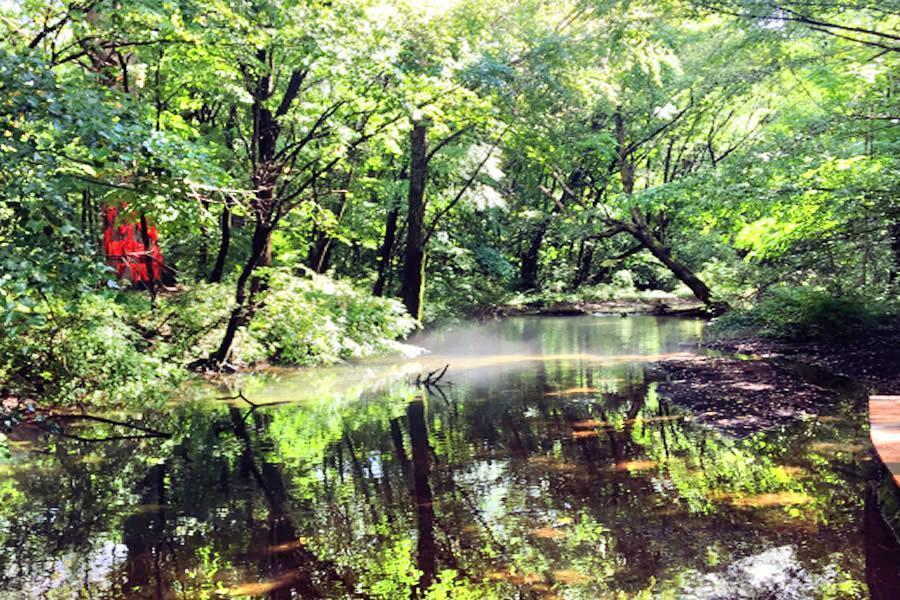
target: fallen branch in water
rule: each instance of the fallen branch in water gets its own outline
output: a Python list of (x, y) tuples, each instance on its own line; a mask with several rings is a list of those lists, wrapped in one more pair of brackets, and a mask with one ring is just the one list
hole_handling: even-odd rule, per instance
[(291, 402), (286, 400), (284, 401), (261, 403), (256, 403), (247, 398), (240, 390), (237, 395), (229, 397), (218, 397), (217, 400), (229, 401), (241, 399), (254, 409), (262, 407), (276, 406), (281, 405), (288, 404)]
[(137, 436), (114, 436), (110, 438), (80, 438), (67, 433), (63, 435), (83, 441), (107, 441), (111, 439), (134, 439), (155, 437), (168, 439), (172, 437), (172, 434), (156, 430), (140, 425), (132, 423), (114, 420), (94, 415), (82, 414), (51, 414), (46, 417), (49, 419), (66, 420), (70, 421), (75, 420), (87, 420), (117, 426), (125, 427), (144, 432), (147, 435)]
[(446, 364), (443, 368), (428, 372), (423, 379), (422, 374), (419, 374), (416, 379), (415, 384), (418, 386), (423, 386), (427, 387), (435, 385), (443, 378), (449, 368), (450, 364)]
[[(65, 438), (85, 442), (103, 442), (142, 439), (172, 439), (172, 434), (133, 423), (118, 421), (94, 415), (84, 414), (48, 414), (44, 422), (35, 421), (35, 425), (45, 432)], [(49, 423), (53, 420), (64, 421), (87, 420), (120, 427), (125, 427), (143, 432), (140, 434), (115, 435), (104, 437), (87, 437), (65, 432), (58, 423)], [(47, 423), (49, 427), (42, 424)]]
[(235, 396), (227, 397), (219, 397), (216, 399), (228, 401), (232, 400), (242, 400), (248, 404), (254, 409), (259, 408), (260, 404), (255, 403), (247, 398), (242, 391), (238, 391), (238, 392)]
[(44, 429), (52, 434), (68, 439), (85, 442), (103, 442), (127, 440), (146, 439), (170, 438), (172, 434), (163, 434), (159, 435), (155, 434), (131, 435), (122, 435), (99, 438), (89, 438), (67, 433), (60, 431), (55, 431)]

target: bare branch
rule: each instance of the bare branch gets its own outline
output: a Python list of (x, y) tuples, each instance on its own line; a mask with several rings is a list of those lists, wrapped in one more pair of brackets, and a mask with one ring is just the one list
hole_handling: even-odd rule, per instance
[(485, 156), (450, 203), (444, 207), (434, 216), (425, 236), (424, 240), (426, 244), (436, 229), (438, 222), (460, 201), (464, 194), (470, 187), (484, 166), (493, 154), (493, 152), (499, 144), (505, 132), (509, 129), (509, 124), (500, 134), (494, 144), (490, 147)]
[(28, 45), (28, 49), (34, 49), (48, 36), (56, 32), (67, 24), (71, 20), (73, 12), (89, 12), (98, 2), (98, 0), (93, 0), (82, 5), (74, 4), (67, 10), (65, 14), (52, 24), (46, 24), (43, 28)]
[(280, 117), (287, 113), (292, 103), (299, 93), (303, 82), (308, 73), (307, 69), (296, 69), (292, 71), (290, 79), (281, 102), (276, 111), (276, 117)]
[(468, 125), (456, 131), (443, 139), (437, 144), (433, 148), (426, 156), (426, 163), (430, 162), (434, 155), (447, 145), (472, 128), (472, 125)]
[(295, 155), (301, 151), (308, 143), (314, 139), (320, 127), (345, 104), (348, 100), (339, 100), (325, 109), (319, 116), (311, 127), (307, 131), (306, 135), (296, 142), (289, 144), (280, 150), (275, 156), (276, 160), (282, 160), (285, 162), (291, 159), (291, 155)]

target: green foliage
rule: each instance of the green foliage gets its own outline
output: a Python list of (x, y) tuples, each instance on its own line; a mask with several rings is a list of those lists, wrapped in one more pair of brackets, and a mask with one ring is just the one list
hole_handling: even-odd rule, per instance
[(897, 314), (885, 303), (879, 303), (861, 294), (846, 294), (838, 296), (821, 289), (806, 287), (795, 288), (781, 287), (772, 290), (750, 308), (733, 312), (717, 320), (712, 331), (722, 334), (742, 332), (757, 332), (765, 336), (796, 340), (812, 339), (821, 340), (843, 340), (862, 335), (882, 327), (896, 325)]
[[(110, 367), (110, 389), (122, 387), (125, 366), (158, 382), (216, 349), (235, 298), (233, 276), (247, 261), (255, 224), (271, 225), (275, 274), (270, 291), (237, 310), (255, 314), (237, 336), (239, 360), (312, 364), (354, 358), (390, 349), (411, 326), (396, 308), (358, 292), (376, 281), (386, 297), (398, 296), (404, 257), (411, 121), (427, 118), (429, 152), (425, 216), (425, 322), (444, 321), (480, 314), (500, 303), (539, 306), (567, 302), (652, 302), (683, 296), (685, 288), (667, 256), (708, 284), (713, 297), (737, 305), (778, 286), (830, 290), (840, 302), (775, 292), (749, 315), (729, 317), (778, 336), (844, 336), (881, 313), (900, 282), (900, 210), (895, 52), (880, 46), (898, 18), (868, 2), (840, 11), (824, 2), (788, 2), (793, 10), (859, 34), (841, 37), (783, 17), (758, 2), (549, 2), (545, 0), (426, 3), (373, 1), (214, 3), (129, 0), (84, 11), (28, 0), (0, 5), (0, 323), (13, 354), (0, 361), (3, 393), (18, 389), (72, 399), (74, 388), (57, 380), (96, 381), (85, 361), (116, 356), (124, 368)], [(154, 308), (145, 296), (117, 294), (101, 252), (102, 207), (123, 202), (148, 215), (159, 229), (162, 251), (183, 287), (160, 295)], [(204, 285), (220, 243), (219, 223), (232, 219), (223, 284)], [(274, 117), (271, 156), (260, 155), (263, 109)], [(121, 328), (96, 318), (96, 304), (115, 303)], [(64, 360), (64, 340), (86, 340), (84, 355)], [(307, 266), (326, 272), (333, 281), (290, 276)], [(26, 349), (42, 359), (55, 352), (45, 372), (24, 360)], [(635, 233), (637, 224), (662, 246), (660, 253)], [(761, 10), (742, 19), (729, 13)]]
[(306, 365), (330, 363), (369, 356), (399, 349), (396, 339), (409, 334), (417, 325), (399, 302), (393, 299), (377, 298), (359, 291), (349, 284), (311, 273), (299, 277), (285, 270), (275, 270), (271, 275), (263, 306), (248, 329), (249, 337), (256, 349), (249, 349), (245, 360), (267, 360), (285, 364)]
[(152, 310), (147, 295), (128, 294), (128, 298), (138, 325), (142, 330), (155, 332), (155, 339), (166, 344), (165, 353), (175, 362), (202, 358), (214, 349), (219, 340), (233, 301), (233, 285), (229, 282), (215, 284), (197, 283), (174, 294), (166, 294), (158, 299), (158, 309)]
[[(5, 394), (23, 398), (39, 398), (45, 404), (117, 404), (158, 399), (188, 375), (185, 366), (189, 361), (207, 356), (220, 340), (233, 301), (231, 283), (201, 284), (159, 297), (154, 308), (147, 294), (111, 290), (90, 293), (68, 300), (37, 290), (37, 302), (29, 302), (30, 296), (11, 296), (15, 286), (4, 286), (5, 309), (0, 315), (8, 325), (0, 331), (0, 376)], [(274, 271), (260, 312), (241, 336), (236, 355), (244, 363), (268, 362), (301, 365), (326, 364), (401, 350), (398, 340), (417, 327), (397, 300), (371, 297), (348, 284), (313, 274), (297, 277), (284, 270)]]
[(456, 571), (452, 569), (444, 569), (437, 575), (437, 580), (427, 591), (424, 597), (428, 600), (486, 600), (500, 597), (496, 590), (492, 590), (487, 584), (478, 585), (466, 580)]
[(150, 402), (183, 378), (186, 374), (180, 363), (165, 361), (128, 321), (130, 316), (124, 305), (118, 302), (119, 293), (109, 292), (101, 294), (91, 294), (65, 304), (57, 298), (46, 296), (47, 310), (32, 318), (27, 329), (16, 324), (22, 320), (8, 313), (3, 316), (13, 320), (13, 326), (0, 332), (0, 371), (6, 381), (6, 390), (10, 395), (26, 398), (40, 398), (42, 402), (53, 404), (104, 404), (134, 401)]
[(851, 574), (844, 572), (839, 572), (834, 575), (834, 580), (822, 583), (818, 591), (820, 600), (835, 600), (862, 599), (867, 596), (867, 589), (864, 583), (854, 578)]

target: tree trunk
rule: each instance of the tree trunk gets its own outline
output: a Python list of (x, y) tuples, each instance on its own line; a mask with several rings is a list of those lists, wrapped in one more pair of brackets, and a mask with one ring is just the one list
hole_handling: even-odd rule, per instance
[(413, 481), (413, 496), (417, 518), (418, 537), (417, 542), (417, 566), (421, 573), (417, 587), (419, 595), (423, 596), (434, 580), (436, 573), (436, 546), (434, 534), (434, 524), (435, 518), (432, 491), (430, 485), (430, 451), (425, 414), (425, 405), (422, 398), (418, 398), (408, 404), (407, 412), (412, 453)]
[(252, 241), (250, 255), (241, 272), (236, 285), (235, 300), (223, 338), (218, 349), (210, 358), (214, 366), (221, 366), (228, 362), (237, 331), (252, 315), (252, 303), (255, 293), (252, 284), (248, 295), (248, 284), (255, 269), (265, 258), (266, 253), (270, 250), (272, 229), (257, 221)]
[(377, 278), (373, 287), (373, 295), (378, 297), (383, 296), (391, 265), (391, 259), (393, 254), (399, 214), (399, 210), (395, 207), (388, 212), (383, 241), (378, 253), (378, 273)]
[(577, 290), (587, 279), (593, 262), (593, 258), (594, 248), (592, 243), (582, 241), (578, 259), (578, 264), (573, 288)]
[(82, 232), (92, 237), (91, 226), (91, 200), (90, 191), (86, 189), (82, 190), (81, 207), (81, 226)]
[(617, 110), (614, 116), (615, 126), (615, 133), (617, 141), (617, 158), (623, 192), (627, 197), (632, 194), (634, 187), (634, 167), (629, 157), (628, 147), (626, 141), (625, 123), (620, 109)]
[(218, 283), (222, 280), (230, 244), (232, 224), (232, 216), (230, 204), (226, 201), (223, 207), (220, 219), (220, 243), (215, 263), (208, 279), (209, 283)]
[(420, 120), (414, 123), (411, 138), (411, 149), (406, 246), (405, 250), (401, 288), (401, 298), (410, 315), (420, 321), (422, 317), (425, 278), (425, 263), (426, 259), (424, 237), (425, 192), (427, 177), (427, 125)]
[[(257, 160), (254, 166), (253, 180), (255, 188), (257, 230), (262, 229), (266, 231), (264, 243), (252, 268), (270, 266), (272, 261), (271, 246), (272, 227), (266, 224), (274, 218), (275, 202), (274, 194), (278, 183), (278, 169), (275, 159), (277, 144), (280, 128), (271, 110), (265, 106), (263, 99), (268, 98), (269, 77), (263, 77), (260, 81), (256, 101), (253, 108), (255, 123), (253, 136), (257, 153)], [(263, 278), (255, 275), (250, 282), (250, 296), (255, 296), (264, 286)], [(257, 238), (254, 232), (254, 243)]]
[(682, 282), (692, 291), (696, 298), (715, 311), (718, 312), (727, 307), (723, 304), (714, 302), (709, 287), (686, 265), (673, 257), (669, 248), (658, 240), (655, 235), (642, 225), (638, 225), (629, 229), (633, 236), (662, 263)]
[(900, 221), (892, 223), (890, 227), (891, 246), (893, 253), (893, 265), (891, 269), (890, 280), (892, 284), (900, 280)]
[(209, 209), (209, 202), (201, 199), (200, 204), (201, 211), (200, 220), (200, 240), (197, 261), (197, 269), (195, 275), (195, 281), (199, 283), (206, 275), (209, 258), (209, 239), (208, 241), (209, 232), (205, 222), (205, 216)]
[(156, 282), (154, 274), (154, 268), (152, 250), (152, 243), (149, 234), (148, 223), (145, 212), (141, 212), (140, 218), (140, 222), (142, 241), (144, 249), (143, 257), (143, 261), (147, 270), (148, 283), (148, 287), (151, 297), (151, 302), (155, 307), (156, 299)]
[(545, 219), (538, 227), (534, 233), (526, 250), (522, 258), (520, 269), (520, 290), (527, 291), (537, 290), (538, 286), (539, 257), (543, 239), (549, 226), (549, 219)]
[[(267, 267), (272, 265), (272, 242), (271, 231), (270, 234), (267, 238), (261, 255), (256, 265), (258, 267)], [(254, 296), (261, 291), (266, 288), (266, 283), (263, 277), (258, 274), (251, 279), (251, 295)]]

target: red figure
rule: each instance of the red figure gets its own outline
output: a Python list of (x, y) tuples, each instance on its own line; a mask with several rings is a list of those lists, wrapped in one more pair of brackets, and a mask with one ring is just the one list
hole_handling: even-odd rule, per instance
[(159, 282), (163, 273), (163, 259), (157, 242), (158, 234), (155, 227), (148, 227), (147, 236), (150, 242), (149, 253), (151, 260), (152, 273), (148, 273), (147, 254), (143, 239), (143, 234), (140, 221), (135, 221), (133, 215), (126, 215), (117, 222), (118, 215), (125, 212), (126, 205), (122, 203), (119, 207), (106, 206), (104, 217), (104, 247), (107, 263), (116, 270), (118, 277), (130, 280), (134, 284)]

